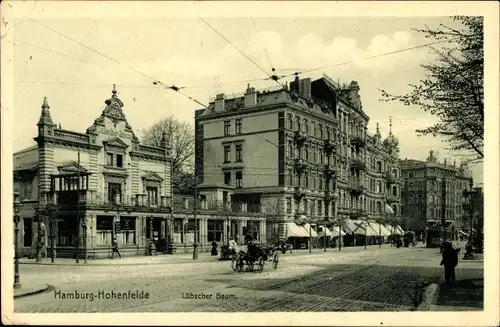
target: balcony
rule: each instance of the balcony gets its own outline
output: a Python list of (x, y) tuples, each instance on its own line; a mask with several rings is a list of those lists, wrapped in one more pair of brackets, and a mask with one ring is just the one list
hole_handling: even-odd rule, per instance
[[(232, 216), (238, 213), (247, 213), (262, 214), (266, 213), (266, 207), (264, 204), (239, 202), (231, 202), (219, 200), (198, 200), (196, 207), (196, 212), (205, 212), (218, 213), (223, 217)], [(174, 199), (173, 208), (175, 212), (183, 212), (192, 213), (194, 210), (194, 197), (190, 196), (182, 199)]]
[(366, 168), (366, 163), (362, 160), (358, 158), (353, 158), (351, 159), (350, 168), (353, 170), (357, 172), (364, 171)]
[(398, 203), (399, 202), (399, 198), (397, 196), (389, 195), (386, 198), (387, 205), (388, 204)]
[(359, 149), (360, 148), (364, 146), (365, 146), (366, 142), (365, 138), (363, 136), (359, 135), (355, 135), (351, 136), (350, 144), (352, 145)]
[(397, 180), (394, 175), (390, 172), (386, 172), (385, 176), (383, 177), (386, 179), (386, 183), (389, 184), (393, 184), (397, 183)]
[(325, 151), (327, 154), (335, 153), (337, 149), (337, 143), (329, 139), (328, 139), (324, 141), (324, 145)]
[(295, 140), (298, 144), (302, 144), (307, 140), (307, 136), (305, 132), (298, 130), (300, 131), (295, 131)]
[(364, 187), (359, 180), (353, 180), (349, 182), (349, 187), (351, 195), (357, 197), (363, 193), (364, 189)]
[(351, 209), (349, 213), (349, 218), (352, 219), (361, 219), (365, 217), (366, 217), (366, 212), (362, 209)]
[(294, 161), (294, 165), (297, 171), (300, 172), (301, 172), (306, 169), (307, 165), (306, 161), (304, 159), (300, 158), (296, 158)]
[(324, 193), (324, 201), (335, 201), (337, 199), (337, 195), (335, 191), (331, 190), (325, 190)]
[(116, 194), (114, 198), (110, 198), (107, 194), (99, 192), (84, 190), (80, 191), (79, 195), (77, 191), (71, 190), (73, 191), (59, 191), (53, 192), (48, 195), (52, 200), (51, 203), (57, 205), (60, 210), (76, 210), (76, 206), (80, 205), (82, 209), (91, 208), (107, 210), (126, 211), (139, 211), (169, 212), (171, 211), (170, 202), (170, 198), (166, 196), (159, 196), (154, 198), (150, 198), (145, 194), (137, 194), (133, 195), (125, 194)]
[(328, 165), (324, 165), (323, 170), (324, 173), (327, 178), (335, 177), (337, 172), (334, 166)]
[(296, 197), (301, 198), (306, 195), (306, 189), (302, 187), (295, 187), (294, 194)]

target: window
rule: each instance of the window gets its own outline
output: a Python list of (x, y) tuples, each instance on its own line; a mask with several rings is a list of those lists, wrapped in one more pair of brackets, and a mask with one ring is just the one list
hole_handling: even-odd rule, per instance
[[(63, 218), (57, 222), (58, 226), (57, 243), (58, 246), (76, 246), (76, 231), (77, 223), (76, 219), (70, 219), (66, 218), (66, 219)], [(99, 225), (99, 216), (97, 216), (97, 232), (100, 232)], [(97, 234), (97, 238), (96, 242), (99, 242), (99, 234)], [(111, 237), (109, 243), (103, 243), (106, 244), (111, 244)], [(112, 232), (112, 224), (110, 224), (111, 230)]]
[(377, 171), (378, 173), (382, 173), (382, 163), (379, 161), (377, 161)]
[(306, 161), (309, 161), (309, 148), (306, 144), (305, 149), (305, 155), (304, 157)]
[(330, 130), (327, 126), (326, 131), (326, 139), (329, 140), (330, 138)]
[(322, 215), (322, 211), (323, 205), (321, 200), (318, 200), (317, 207), (318, 213), (316, 213), (320, 216)]
[(316, 138), (317, 134), (317, 127), (316, 123), (313, 122), (312, 125), (312, 130), (313, 136), (315, 136)]
[(148, 186), (147, 188), (146, 186), (146, 191), (149, 205), (157, 205), (158, 203), (158, 189), (159, 188), (155, 187)]
[(119, 202), (121, 199), (121, 184), (117, 183), (108, 183), (108, 199), (109, 203), (119, 203)]
[(113, 217), (111, 216), (97, 216), (96, 219), (96, 244), (99, 245), (109, 245), (112, 243), (113, 233)]
[(24, 247), (31, 247), (32, 245), (32, 219), (28, 218), (23, 218), (23, 224), (24, 238), (23, 243)]
[(296, 129), (299, 131), (301, 131), (301, 124), (300, 117), (296, 117)]
[(414, 176), (413, 172), (409, 172), (408, 174), (409, 178), (413, 178)]
[(242, 182), (243, 176), (241, 171), (237, 171), (239, 172), (236, 172), (236, 188), (241, 188), (243, 187)]
[(209, 243), (210, 242), (214, 241), (217, 242), (222, 242), (223, 230), (223, 222), (220, 220), (208, 220), (207, 227), (207, 231), (208, 231), (207, 235)]
[(376, 193), (380, 193), (382, 192), (381, 181), (377, 181), (376, 186)]
[(229, 120), (228, 121), (224, 121), (224, 136), (230, 135), (230, 130), (231, 124)]
[(231, 150), (231, 146), (230, 145), (226, 145), (225, 147), (224, 145), (224, 163), (228, 163), (231, 162), (230, 159)]
[(241, 144), (237, 144), (235, 147), (236, 153), (236, 160), (234, 161), (238, 162), (242, 162), (243, 161), (242, 156), (242, 146)]
[(394, 186), (392, 188), (392, 194), (393, 196), (397, 196), (397, 188), (398, 187)]
[(309, 124), (307, 119), (304, 119), (304, 131), (307, 135), (309, 132)]
[(286, 150), (287, 157), (293, 157), (292, 152), (293, 148), (292, 141), (288, 141), (287, 147)]
[(323, 132), (323, 126), (321, 125), (319, 125), (319, 136), (322, 140), (324, 135)]
[(286, 207), (287, 205), (286, 209), (288, 214), (290, 214), (292, 211), (292, 200), (291, 198), (287, 198)]
[(224, 172), (224, 183), (225, 185), (229, 185), (230, 187), (231, 183), (231, 172)]
[(123, 155), (121, 154), (117, 154), (116, 161), (116, 166), (122, 168), (123, 166)]
[(289, 169), (288, 172), (288, 186), (293, 186), (293, 174), (291, 169)]
[(241, 134), (242, 132), (242, 119), (236, 119), (235, 124), (235, 134)]
[(293, 121), (292, 114), (287, 114), (287, 125), (288, 129), (293, 129)]
[(107, 157), (105, 158), (107, 158), (106, 165), (109, 166), (113, 166), (113, 154), (111, 153), (107, 153)]
[(120, 235), (121, 240), (120, 240), (122, 244), (135, 244), (136, 242), (136, 237), (135, 226), (136, 218), (134, 217), (120, 217)]

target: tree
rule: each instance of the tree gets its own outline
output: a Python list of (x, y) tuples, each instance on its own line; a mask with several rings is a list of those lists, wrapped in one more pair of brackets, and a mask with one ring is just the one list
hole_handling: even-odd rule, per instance
[(483, 17), (456, 16), (451, 18), (460, 25), (456, 29), (442, 24), (436, 29), (427, 28), (423, 29), (414, 29), (418, 32), (424, 33), (426, 37), (447, 44), (440, 50), (432, 48), (432, 52), (437, 56), (433, 63), (421, 65), (426, 71), (426, 78), (417, 85), (410, 84), (412, 91), (403, 95), (392, 95), (381, 89), (383, 101), (399, 101), (408, 106), (415, 105), (437, 117), (439, 121), (435, 124), (423, 129), (415, 130), (420, 136), (425, 135), (442, 136), (450, 145), (451, 150), (460, 151), (464, 150), (473, 154), (475, 158), (473, 160), (479, 161), (483, 160), (484, 127), (483, 82), (484, 82)]
[(173, 116), (168, 117), (155, 123), (147, 129), (143, 131), (143, 137), (142, 142), (147, 145), (160, 147), (163, 134), (166, 130), (170, 137), (172, 148), (172, 173), (173, 177), (178, 176), (184, 171), (189, 170), (193, 167), (194, 163), (195, 144), (194, 139), (194, 128), (186, 122), (181, 122)]

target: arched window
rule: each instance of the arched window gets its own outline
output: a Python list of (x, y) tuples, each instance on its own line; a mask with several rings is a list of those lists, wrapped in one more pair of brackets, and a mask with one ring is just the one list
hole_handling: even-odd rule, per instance
[(392, 194), (393, 196), (397, 196), (397, 187), (396, 186), (392, 186)]

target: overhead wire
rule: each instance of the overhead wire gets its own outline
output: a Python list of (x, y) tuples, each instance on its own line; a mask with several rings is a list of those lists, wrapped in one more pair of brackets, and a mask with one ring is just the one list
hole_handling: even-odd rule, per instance
[(267, 51), (265, 47), (260, 33), (259, 30), (256, 25), (255, 21), (253, 17), (251, 17), (252, 22), (256, 31), (258, 35), (262, 46), (267, 58), (273, 72), (275, 71), (275, 69), (271, 61)]
[(241, 50), (237, 47), (229, 40), (223, 35), (218, 31), (202, 18), (199, 19), (202, 21), (210, 28), (215, 32), (229, 44), (239, 52), (252, 63), (262, 71), (270, 78), (272, 77), (272, 76), (252, 59)]

